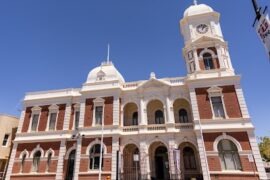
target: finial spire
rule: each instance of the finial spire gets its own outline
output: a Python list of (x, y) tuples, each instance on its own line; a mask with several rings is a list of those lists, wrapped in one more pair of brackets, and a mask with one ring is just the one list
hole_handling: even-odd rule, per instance
[(195, 0), (193, 1), (194, 5), (197, 5), (197, 0)]
[(107, 64), (109, 64), (110, 60), (110, 44), (108, 44), (107, 55)]

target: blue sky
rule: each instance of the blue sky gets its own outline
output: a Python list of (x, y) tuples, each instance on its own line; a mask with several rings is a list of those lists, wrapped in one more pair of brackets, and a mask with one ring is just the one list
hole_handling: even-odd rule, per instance
[[(26, 92), (67, 88), (79, 88), (86, 79), (89, 71), (106, 59), (107, 43), (111, 43), (111, 59), (127, 81), (148, 79), (151, 71), (155, 71), (157, 78), (166, 77), (185, 76), (186, 70), (182, 54), (183, 42), (179, 29), (179, 22), (185, 9), (192, 4), (192, 0), (83, 0), (79, 1), (69, 0), (24, 0), (0, 1), (0, 60), (1, 64), (0, 77), (0, 112), (19, 116), (20, 102)], [(256, 128), (257, 135), (270, 135), (269, 121), (270, 113), (270, 80), (270, 65), (263, 47), (252, 27), (254, 16), (251, 0), (243, 0), (239, 1), (231, 0), (199, 0), (199, 3), (206, 3), (221, 13), (221, 24), (224, 36), (229, 43), (229, 48), (233, 64), (237, 74), (242, 75), (242, 85), (251, 115)], [(257, 0), (262, 5), (270, 5), (268, 0)]]

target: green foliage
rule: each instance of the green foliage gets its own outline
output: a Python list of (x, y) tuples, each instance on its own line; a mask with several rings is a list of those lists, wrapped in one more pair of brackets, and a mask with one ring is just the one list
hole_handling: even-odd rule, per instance
[(266, 160), (268, 162), (270, 162), (270, 138), (268, 137), (260, 137), (259, 147), (262, 158)]

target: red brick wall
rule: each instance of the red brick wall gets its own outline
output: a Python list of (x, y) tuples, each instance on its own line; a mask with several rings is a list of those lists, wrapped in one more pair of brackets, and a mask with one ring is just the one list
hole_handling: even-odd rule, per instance
[[(82, 146), (81, 153), (82, 155), (86, 155), (87, 151), (86, 153), (87, 148), (91, 142), (95, 140), (94, 138), (84, 138), (82, 141)], [(87, 172), (89, 168), (89, 158), (87, 157), (88, 158), (83, 158), (81, 159), (80, 170), (82, 172)], [(106, 171), (110, 171), (111, 169), (111, 157), (105, 157), (103, 163), (103, 170)], [(111, 137), (108, 137), (104, 138), (104, 144), (105, 144), (107, 149), (107, 153), (111, 153), (112, 151), (112, 139)]]
[[(38, 124), (38, 131), (45, 131), (46, 129), (49, 113), (49, 108), (48, 110), (49, 105), (45, 105), (47, 106), (41, 106), (41, 111), (40, 118)], [(59, 104), (59, 110), (56, 127), (57, 130), (63, 130), (63, 128), (65, 112), (66, 105), (64, 104)], [(31, 110), (32, 107), (28, 107), (27, 106), (22, 129), (22, 132), (27, 132), (30, 124), (31, 114), (32, 113)]]
[(33, 107), (27, 107), (25, 113), (24, 121), (23, 124), (22, 128), (22, 132), (27, 132), (28, 131), (29, 123), (30, 125), (31, 112), (31, 108)]
[(258, 180), (258, 179), (257, 175), (255, 178), (254, 175), (211, 175), (211, 179), (214, 180)]
[[(213, 58), (213, 61), (214, 69), (219, 69), (220, 67), (220, 66), (218, 58)], [(200, 59), (199, 64), (201, 70), (205, 70), (204, 62), (205, 61), (201, 60)], [(215, 47), (210, 47), (207, 49), (209, 49), (213, 51), (216, 56), (217, 54), (217, 52)], [(199, 55), (204, 49), (198, 49), (197, 52), (198, 57)]]
[[(105, 99), (104, 106), (105, 104), (104, 111), (104, 124), (107, 125), (112, 125), (113, 123), (113, 97), (103, 97), (104, 101)], [(86, 127), (90, 127), (92, 126), (94, 106), (93, 100), (95, 99), (90, 98), (92, 99), (86, 99), (85, 115), (84, 126)]]
[(210, 101), (208, 97), (208, 94), (207, 89), (209, 88), (196, 88), (195, 90), (197, 99), (198, 107), (200, 118), (201, 119), (211, 119), (212, 117), (212, 113), (211, 108)]
[[(222, 92), (224, 96), (224, 102), (227, 114), (229, 118), (237, 118), (242, 117), (241, 111), (237, 96), (235, 90), (234, 86), (233, 85), (231, 86), (222, 86), (220, 87), (224, 90)], [(200, 118), (203, 119), (212, 119), (212, 112), (211, 108), (210, 99), (208, 98), (208, 94), (207, 89), (209, 89), (209, 87), (205, 88), (199, 88), (195, 89), (197, 100)]]
[(105, 101), (104, 116), (104, 124), (107, 125), (112, 125), (113, 123), (113, 97), (105, 97), (105, 99), (104, 97)]
[[(28, 143), (18, 144), (17, 151), (16, 150), (15, 160), (19, 160), (17, 161), (15, 161), (12, 172), (15, 173), (19, 173), (21, 168), (21, 162), (20, 155), (22, 151), (27, 150), (30, 157), (32, 150), (36, 148), (37, 144), (40, 144), (40, 146), (44, 151), (44, 155), (50, 148), (53, 149), (55, 154), (53, 155), (57, 157), (59, 153), (60, 143), (61, 142), (43, 142), (41, 143)], [(32, 158), (26, 158), (26, 159), (22, 172), (27, 173), (31, 172), (32, 168)], [(41, 157), (40, 165), (39, 168), (39, 172), (45, 172), (46, 170), (47, 162), (47, 158), (45, 157)], [(50, 172), (56, 172), (57, 162), (57, 160), (52, 160), (50, 168)]]
[[(89, 174), (87, 175), (79, 175), (79, 179), (82, 180), (97, 180), (98, 178), (98, 174)], [(109, 177), (111, 177), (111, 174), (106, 174), (101, 176), (102, 178), (100, 179), (105, 180), (109, 180), (106, 178), (108, 177), (109, 179), (110, 180), (111, 180)]]
[[(250, 143), (249, 144), (248, 134), (245, 132), (228, 132), (227, 135), (229, 135), (236, 139), (240, 144), (242, 148), (242, 150), (251, 150)], [(219, 136), (223, 134), (221, 133), (205, 133), (203, 134), (205, 145), (206, 152), (207, 151), (214, 151), (213, 146), (215, 139)], [(221, 166), (220, 161), (218, 156), (208, 156), (208, 162), (210, 171), (219, 171), (221, 170)], [(248, 161), (248, 157), (245, 155), (240, 155), (240, 159), (243, 171), (253, 171), (253, 167), (254, 168), (256, 169), (255, 164)]]
[(207, 158), (209, 166), (209, 170), (212, 171), (220, 171), (222, 170), (219, 157), (217, 156), (208, 156)]
[(45, 131), (46, 129), (49, 112), (49, 111), (48, 107), (50, 106), (41, 106), (41, 111), (40, 118), (38, 124), (38, 131)]
[(38, 180), (36, 179), (41, 180), (53, 180), (55, 179), (55, 175), (37, 175), (39, 176), (35, 175), (22, 175), (20, 176), (11, 176), (11, 180), (23, 180), (27, 179), (28, 180)]
[(74, 118), (74, 112), (75, 114), (74, 105), (76, 104), (72, 104), (71, 109), (71, 114), (69, 124), (69, 130), (72, 130), (73, 126)]
[(56, 127), (57, 130), (63, 130), (64, 119), (66, 106), (65, 104), (59, 104), (61, 105), (57, 105), (59, 106), (59, 110), (58, 115)]
[(94, 99), (92, 98), (90, 99), (86, 99), (85, 106), (85, 114), (84, 123), (84, 127), (88, 127), (92, 126), (93, 114), (93, 105), (94, 107), (93, 101)]
[[(218, 58), (213, 58), (213, 63), (214, 69), (219, 69), (220, 67)], [(203, 60), (199, 60), (199, 65), (201, 70), (205, 70), (204, 60), (203, 62)]]
[(237, 118), (242, 117), (241, 111), (239, 103), (235, 89), (236, 88), (232, 85), (230, 86), (222, 86), (224, 97), (224, 101), (226, 109), (227, 115), (231, 118)]
[[(237, 140), (240, 144), (243, 150), (251, 150), (250, 144), (249, 141), (248, 134), (245, 132), (228, 132), (226, 134), (231, 136)], [(206, 151), (213, 151), (213, 144), (215, 140), (218, 136), (222, 135), (222, 133), (205, 133), (203, 134), (204, 138)]]

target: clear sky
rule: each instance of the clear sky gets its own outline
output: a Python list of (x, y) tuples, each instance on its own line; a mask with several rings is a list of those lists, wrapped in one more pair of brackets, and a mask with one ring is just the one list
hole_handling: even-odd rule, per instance
[[(132, 81), (144, 79), (148, 79), (151, 71), (155, 72), (158, 78), (166, 77), (185, 76), (186, 70), (182, 54), (183, 42), (179, 29), (179, 22), (185, 9), (192, 4), (192, 0), (82, 0), (78, 1), (72, 0), (19, 0), (7, 1), (1, 0), (0, 6), (0, 112), (19, 116), (20, 102), (26, 92), (68, 88), (79, 88), (86, 81), (87, 75), (91, 69), (97, 66), (106, 59), (107, 43), (111, 43), (111, 59), (127, 81)], [(237, 74), (242, 75), (242, 85), (251, 116), (256, 127), (257, 135), (270, 135), (270, 79), (270, 65), (263, 47), (252, 27), (254, 16), (251, 0), (198, 0), (199, 3), (206, 3), (221, 13), (221, 24), (224, 36), (229, 43), (229, 48), (233, 64)], [(257, 0), (262, 5), (270, 5), (268, 0)]]

